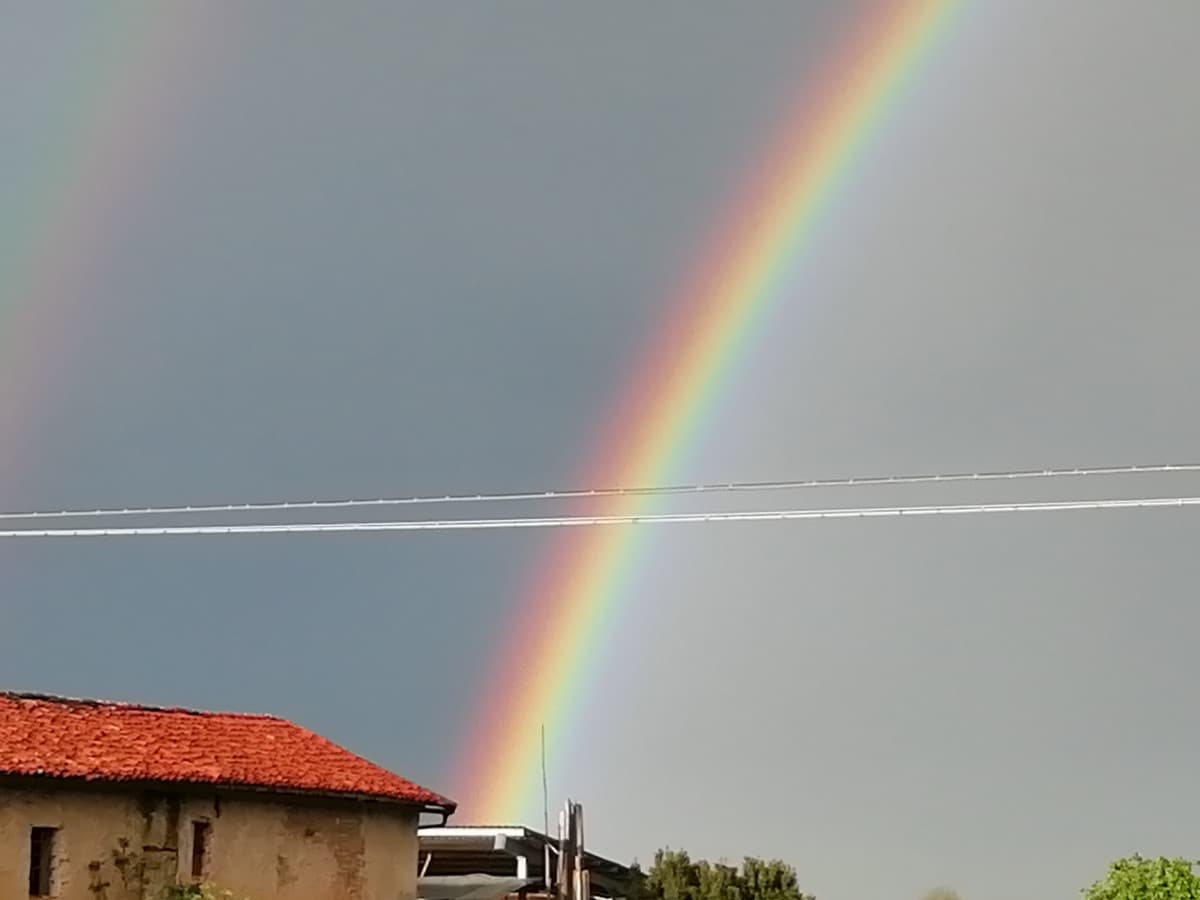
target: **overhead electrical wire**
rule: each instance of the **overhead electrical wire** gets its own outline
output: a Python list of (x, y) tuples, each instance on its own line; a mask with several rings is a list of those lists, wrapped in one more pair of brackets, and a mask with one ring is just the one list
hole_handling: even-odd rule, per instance
[(19, 529), (0, 530), (0, 538), (58, 538), (225, 535), (372, 532), (451, 531), (697, 523), (773, 522), (798, 520), (1043, 512), (1083, 510), (1200, 507), (1200, 496), (1180, 496), (1061, 501), (1042, 501), (946, 505), (760, 510), (726, 512), (466, 519), (303, 523), (186, 525)]
[(115, 517), (316, 510), (464, 503), (491, 503), (519, 501), (550, 501), (574, 499), (779, 491), (820, 488), (1017, 480), (1169, 473), (1200, 472), (1200, 463), (1165, 464), (1031, 469), (998, 471), (868, 476), (795, 480), (741, 481), (643, 486), (410, 496), (349, 499), (316, 499), (190, 505), (176, 505), (0, 512), (0, 521), (77, 518), (110, 518)]

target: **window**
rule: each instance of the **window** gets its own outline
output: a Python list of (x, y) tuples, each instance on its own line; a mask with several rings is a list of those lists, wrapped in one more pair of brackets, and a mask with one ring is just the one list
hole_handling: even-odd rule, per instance
[(47, 897), (51, 895), (51, 882), (55, 836), (58, 829), (47, 827), (33, 827), (31, 831), (30, 844), (29, 895), (35, 897)]
[(194, 821), (192, 832), (192, 858), (191, 873), (193, 878), (202, 878), (205, 874), (205, 864), (207, 855), (210, 832), (210, 823), (203, 821)]

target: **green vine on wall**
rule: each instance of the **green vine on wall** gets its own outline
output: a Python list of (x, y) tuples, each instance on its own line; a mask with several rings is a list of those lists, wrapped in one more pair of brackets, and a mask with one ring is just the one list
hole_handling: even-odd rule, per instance
[(164, 896), (164, 900), (236, 900), (235, 895), (232, 891), (220, 889), (209, 883), (202, 884), (178, 885), (168, 888)]
[[(128, 838), (119, 838), (117, 847), (111, 851), (111, 864), (119, 876), (122, 884), (122, 897), (128, 897), (130, 890), (130, 879), (140, 883), (141, 867), (135, 852), (131, 850)], [(108, 900), (108, 890), (113, 883), (103, 877), (104, 863), (100, 860), (91, 860), (88, 865), (89, 875), (89, 890), (97, 900)]]
[[(131, 848), (129, 839), (119, 838), (117, 847), (111, 851), (111, 864), (120, 878), (122, 897), (129, 897), (132, 893), (139, 897), (143, 897), (145, 869), (141, 854)], [(240, 900), (232, 891), (220, 888), (210, 883), (169, 885), (161, 895), (161, 900)], [(108, 900), (108, 890), (112, 885), (111, 881), (103, 879), (104, 864), (100, 859), (89, 862), (89, 890), (97, 900)]]

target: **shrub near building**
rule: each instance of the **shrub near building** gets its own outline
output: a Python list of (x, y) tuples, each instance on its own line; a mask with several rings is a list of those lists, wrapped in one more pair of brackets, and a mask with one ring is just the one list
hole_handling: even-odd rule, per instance
[(705, 861), (692, 861), (687, 851), (659, 850), (649, 870), (636, 875), (636, 900), (815, 900), (800, 890), (795, 868), (779, 860), (766, 861), (750, 857), (744, 859), (741, 867)]

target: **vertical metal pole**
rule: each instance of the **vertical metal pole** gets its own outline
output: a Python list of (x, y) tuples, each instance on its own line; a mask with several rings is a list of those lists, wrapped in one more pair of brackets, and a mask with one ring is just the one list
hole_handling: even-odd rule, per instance
[(568, 863), (569, 867), (568, 880), (569, 900), (579, 900), (578, 887), (578, 842), (576, 808), (574, 802), (568, 800), (567, 806), (568, 826)]
[(574, 863), (573, 871), (574, 900), (588, 900), (583, 893), (584, 869), (583, 863), (584, 859), (582, 805), (573, 802), (572, 806)]
[(558, 832), (559, 842), (555, 890), (558, 900), (566, 900), (566, 872), (568, 863), (566, 849), (566, 824), (564, 813), (560, 811), (559, 816), (559, 828)]
[(550, 839), (548, 809), (548, 797), (546, 755), (545, 727), (543, 722), (541, 728), (541, 755), (543, 796), (544, 830), (545, 841), (543, 851), (543, 870), (545, 891), (548, 897), (551, 888), (550, 847), (549, 843)]
[(580, 879), (579, 900), (590, 900), (590, 880), (586, 865), (586, 854), (584, 834), (584, 818), (582, 804), (576, 804), (578, 842), (577, 847), (577, 863)]

